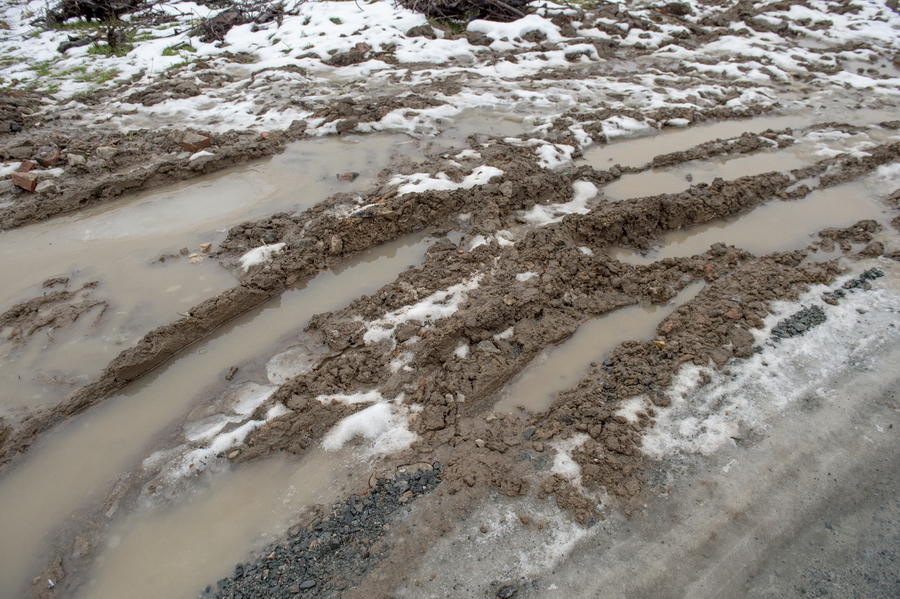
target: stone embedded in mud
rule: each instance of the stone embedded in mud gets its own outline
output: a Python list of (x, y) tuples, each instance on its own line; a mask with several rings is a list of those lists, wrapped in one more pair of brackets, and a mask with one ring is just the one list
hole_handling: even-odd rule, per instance
[(86, 164), (86, 159), (83, 155), (68, 153), (66, 159), (67, 157), (67, 162), (69, 166), (81, 166)]
[(60, 159), (61, 155), (59, 149), (51, 146), (47, 146), (40, 149), (36, 156), (36, 160), (44, 167), (49, 167), (55, 165)]
[(350, 182), (354, 181), (355, 179), (359, 177), (360, 173), (356, 172), (344, 172), (346, 173), (336, 175), (339, 180)]
[(27, 173), (12, 173), (10, 176), (14, 184), (23, 189), (30, 192), (34, 192), (38, 184), (38, 174), (29, 172)]
[(35, 192), (45, 194), (56, 194), (60, 193), (60, 189), (57, 183), (53, 181), (45, 181), (47, 180), (39, 182), (35, 189)]
[(194, 153), (211, 146), (211, 142), (210, 138), (211, 137), (192, 132), (187, 132), (182, 141), (183, 150), (189, 152)]
[(95, 149), (95, 153), (100, 159), (108, 160), (116, 156), (118, 152), (117, 148), (110, 146), (100, 146)]

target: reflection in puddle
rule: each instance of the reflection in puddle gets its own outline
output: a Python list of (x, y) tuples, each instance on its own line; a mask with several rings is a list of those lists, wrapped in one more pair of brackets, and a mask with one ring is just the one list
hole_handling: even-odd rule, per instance
[(678, 193), (700, 183), (710, 183), (716, 178), (731, 180), (772, 171), (782, 172), (806, 166), (810, 164), (792, 152), (762, 152), (747, 156), (727, 157), (702, 161), (693, 161), (673, 168), (649, 170), (641, 173), (626, 175), (606, 186), (603, 191), (606, 196), (614, 200), (619, 200), (668, 193)]
[(847, 184), (825, 190), (816, 191), (799, 200), (770, 202), (744, 214), (668, 233), (663, 237), (659, 249), (643, 256), (632, 250), (618, 249), (610, 252), (611, 257), (632, 264), (648, 264), (664, 258), (690, 256), (704, 252), (713, 244), (721, 242), (747, 250), (757, 255), (806, 247), (813, 240), (811, 236), (824, 228), (849, 226), (863, 219), (884, 220), (884, 207), (868, 197), (865, 187), (860, 184)]
[(45, 434), (40, 444), (32, 448), (18, 467), (0, 480), (0, 531), (0, 556), (0, 596), (17, 596), (34, 574), (44, 542), (72, 512), (111, 488), (116, 477), (144, 454), (157, 433), (185, 414), (198, 394), (220, 382), (229, 366), (257, 356), (273, 354), (278, 348), (277, 341), (285, 331), (299, 329), (317, 312), (332, 310), (365, 293), (371, 293), (423, 258), (427, 242), (406, 240), (382, 245), (337, 274), (327, 271), (311, 281), (302, 289), (291, 290), (235, 319), (181, 355), (127, 387), (121, 394)]
[[(58, 401), (73, 389), (69, 384), (46, 383), (47, 377), (83, 384), (82, 376), (95, 376), (109, 361), (151, 329), (174, 320), (196, 304), (233, 286), (236, 280), (210, 257), (195, 265), (178, 252), (182, 248), (198, 253), (200, 243), (223, 241), (228, 226), (281, 211), (306, 209), (336, 192), (368, 188), (394, 153), (418, 155), (418, 143), (402, 135), (376, 135), (304, 141), (290, 145), (282, 155), (179, 184), (0, 234), (0, 273), (5, 283), (0, 290), (0, 313), (18, 302), (46, 293), (40, 284), (50, 277), (69, 276), (69, 289), (76, 289), (88, 281), (101, 281), (92, 298), (109, 300), (110, 306), (96, 328), (83, 338), (67, 331), (53, 331), (56, 343), (48, 343), (46, 332), (40, 330), (26, 349), (0, 364), (0, 412)], [(361, 176), (352, 183), (337, 180), (336, 172), (357, 171)], [(162, 263), (156, 262), (162, 253), (177, 256)]]
[(591, 362), (599, 361), (610, 351), (622, 342), (628, 340), (644, 340), (654, 336), (658, 323), (683, 303), (695, 297), (705, 285), (701, 280), (690, 285), (665, 305), (639, 306), (625, 307), (592, 319), (583, 325), (563, 344), (547, 348), (539, 354), (523, 372), (506, 386), (494, 410), (511, 412), (520, 407), (533, 412), (540, 412), (549, 408), (558, 392), (575, 386), (589, 370)]
[(683, 151), (705, 142), (717, 139), (738, 136), (745, 132), (761, 132), (767, 129), (778, 129), (803, 127), (812, 123), (812, 117), (798, 116), (780, 116), (717, 122), (711, 125), (700, 125), (685, 129), (667, 128), (655, 136), (637, 138), (592, 148), (584, 152), (584, 162), (597, 169), (607, 169), (617, 164), (622, 166), (639, 167), (648, 163), (656, 156), (678, 151)]

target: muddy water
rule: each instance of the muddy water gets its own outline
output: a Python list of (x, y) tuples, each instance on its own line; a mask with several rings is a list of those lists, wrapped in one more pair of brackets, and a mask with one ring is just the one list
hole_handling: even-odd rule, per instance
[(773, 201), (744, 214), (668, 233), (662, 238), (659, 249), (643, 256), (629, 249), (617, 249), (610, 252), (613, 258), (634, 264), (648, 264), (664, 258), (696, 255), (706, 251), (712, 244), (721, 242), (744, 249), (758, 255), (778, 251), (786, 251), (805, 247), (814, 240), (813, 235), (824, 228), (849, 226), (863, 219), (885, 220), (886, 209), (868, 195), (866, 188), (859, 182), (813, 192), (803, 199), (792, 201)]
[(638, 306), (629, 306), (590, 320), (581, 326), (570, 339), (560, 345), (546, 349), (534, 359), (532, 363), (502, 391), (500, 399), (495, 406), (495, 411), (513, 412), (520, 408), (533, 412), (545, 411), (549, 407), (558, 392), (572, 387), (580, 381), (589, 369), (591, 362), (599, 361), (621, 342), (628, 340), (645, 340), (653, 337), (658, 323), (683, 303), (689, 300), (702, 290), (704, 282), (697, 282), (688, 286), (666, 305)]
[(300, 463), (284, 458), (276, 458), (245, 465), (215, 477), (188, 499), (156, 510), (136, 512), (113, 524), (100, 551), (90, 581), (76, 596), (93, 599), (138, 598), (190, 599), (212, 581), (220, 579), (230, 574), (235, 564), (246, 560), (248, 551), (272, 541), (290, 525), (293, 517), (305, 507), (317, 503), (331, 503), (338, 498), (352, 465), (352, 451), (328, 452), (316, 447)]
[[(0, 365), (0, 412), (59, 400), (74, 387), (95, 374), (122, 350), (131, 345), (147, 331), (171, 321), (197, 303), (232, 286), (236, 280), (210, 257), (194, 265), (178, 253), (182, 247), (198, 253), (201, 242), (220, 243), (230, 225), (280, 211), (305, 209), (338, 191), (349, 191), (370, 186), (394, 153), (417, 157), (419, 143), (399, 134), (303, 141), (292, 145), (281, 155), (174, 186), (5, 233), (0, 236), (0, 275), (5, 284), (0, 289), (0, 311), (45, 292), (40, 283), (50, 277), (69, 276), (71, 291), (90, 281), (101, 281), (90, 297), (109, 301), (110, 305), (95, 328), (90, 326), (97, 314), (86, 315), (76, 331), (52, 331), (54, 342), (41, 330), (26, 348), (13, 354)], [(360, 177), (352, 183), (337, 180), (337, 171), (359, 171)], [(163, 254), (180, 256), (162, 263), (156, 260)], [(48, 382), (48, 377), (65, 383)]]
[(725, 157), (702, 161), (692, 161), (674, 168), (649, 170), (641, 173), (624, 176), (603, 188), (604, 195), (614, 200), (618, 200), (667, 193), (678, 193), (700, 183), (710, 183), (716, 178), (731, 180), (746, 176), (750, 176), (772, 171), (782, 172), (806, 166), (810, 163), (792, 152), (782, 151), (780, 152), (761, 152), (747, 156)]
[(615, 165), (638, 167), (645, 165), (658, 155), (685, 150), (705, 142), (717, 139), (738, 136), (745, 132), (761, 132), (770, 128), (774, 129), (795, 128), (806, 126), (814, 122), (813, 116), (795, 115), (724, 121), (708, 125), (700, 125), (684, 129), (668, 128), (653, 136), (636, 138), (591, 148), (584, 152), (584, 162), (598, 169), (607, 169)]
[(0, 596), (17, 596), (32, 577), (40, 573), (40, 557), (47, 542), (72, 511), (91, 504), (108, 492), (116, 478), (150, 450), (154, 437), (188, 412), (198, 394), (221, 381), (230, 366), (260, 355), (268, 355), (279, 349), (275, 342), (286, 330), (301, 329), (313, 314), (335, 308), (364, 293), (370, 293), (395, 278), (402, 270), (421, 260), (428, 243), (424, 240), (407, 240), (384, 245), (337, 274), (325, 272), (301, 289), (293, 290), (237, 318), (210, 337), (198, 343), (167, 364), (125, 388), (121, 394), (46, 434), (16, 469), (0, 480), (0, 531), (0, 556)]

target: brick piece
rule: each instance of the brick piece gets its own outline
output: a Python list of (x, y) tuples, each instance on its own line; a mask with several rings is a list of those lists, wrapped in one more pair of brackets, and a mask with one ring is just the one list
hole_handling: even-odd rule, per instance
[(193, 153), (197, 152), (210, 146), (211, 142), (210, 137), (190, 132), (185, 134), (183, 141), (183, 150)]
[(35, 173), (12, 173), (11, 178), (14, 184), (27, 191), (32, 192), (36, 190), (38, 175)]

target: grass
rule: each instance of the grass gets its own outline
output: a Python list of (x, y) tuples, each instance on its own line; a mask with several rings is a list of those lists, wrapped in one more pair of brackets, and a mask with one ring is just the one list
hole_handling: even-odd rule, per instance
[(109, 81), (118, 76), (122, 72), (118, 69), (112, 68), (114, 69), (101, 69), (91, 72), (84, 72), (74, 77), (75, 81), (101, 84)]
[(340, 18), (336, 17), (332, 17), (328, 19), (333, 23), (339, 25), (343, 24)]
[(114, 48), (108, 45), (95, 42), (88, 47), (87, 54), (96, 55), (107, 57), (113, 56), (122, 57), (128, 54), (134, 47), (132, 43), (127, 43), (119, 45)]
[(42, 61), (34, 65), (27, 67), (31, 70), (34, 71), (36, 76), (41, 77), (46, 77), (52, 74), (51, 63), (50, 61)]
[(453, 34), (461, 34), (466, 30), (467, 22), (448, 19), (437, 19), (428, 17), (428, 21), (433, 25), (448, 29)]
[(187, 58), (182, 52), (187, 52), (194, 53), (198, 51), (194, 46), (187, 44), (179, 44), (174, 46), (170, 46), (164, 49), (162, 53), (163, 56), (177, 56), (179, 55)]

